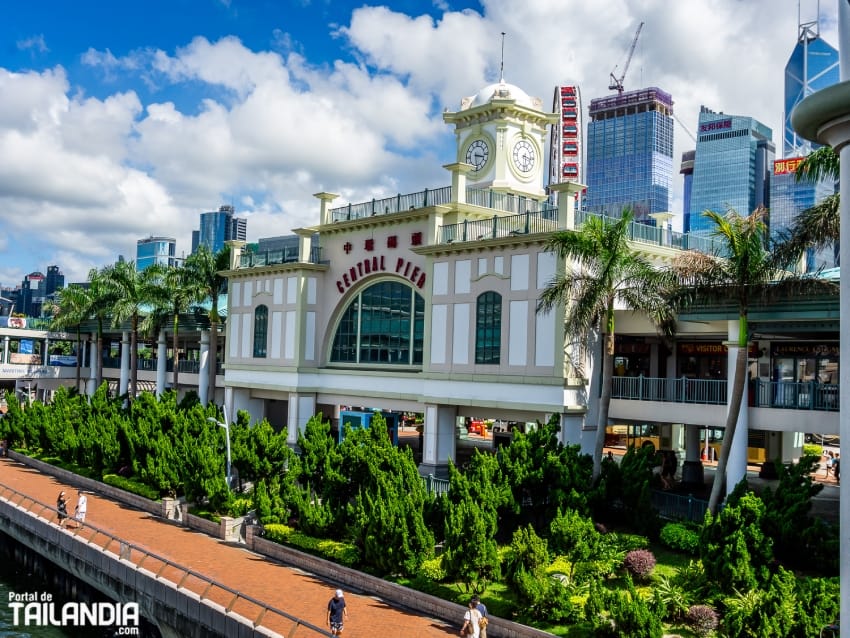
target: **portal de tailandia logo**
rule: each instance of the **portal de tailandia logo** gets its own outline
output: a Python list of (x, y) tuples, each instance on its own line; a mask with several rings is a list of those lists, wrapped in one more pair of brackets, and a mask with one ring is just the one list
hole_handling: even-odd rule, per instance
[(89, 602), (54, 602), (52, 592), (9, 592), (7, 606), (10, 612), (13, 626), (95, 627), (109, 627), (115, 629), (115, 635), (128, 636), (140, 635), (139, 626), (139, 610), (138, 603)]

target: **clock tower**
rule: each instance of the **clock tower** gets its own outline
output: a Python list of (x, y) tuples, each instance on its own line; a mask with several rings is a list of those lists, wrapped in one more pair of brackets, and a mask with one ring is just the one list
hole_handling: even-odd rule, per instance
[(470, 165), (471, 169), (467, 176), (467, 186), (509, 192), (539, 200), (546, 197), (543, 183), (547, 127), (558, 120), (557, 114), (543, 111), (541, 99), (529, 97), (522, 89), (503, 81), (486, 87), (473, 96), (462, 99), (460, 110), (456, 112), (445, 112), (442, 117), (446, 123), (455, 125), (457, 148), (457, 161)]

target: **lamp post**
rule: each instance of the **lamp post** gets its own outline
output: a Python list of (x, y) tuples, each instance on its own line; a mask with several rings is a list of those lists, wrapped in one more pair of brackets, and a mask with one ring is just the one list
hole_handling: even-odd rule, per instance
[(219, 426), (225, 429), (226, 435), (226, 482), (229, 491), (231, 488), (231, 458), (230, 435), (230, 428), (226, 418), (226, 409), (225, 411), (225, 422), (221, 422), (211, 416), (206, 419), (210, 422), (215, 423)]

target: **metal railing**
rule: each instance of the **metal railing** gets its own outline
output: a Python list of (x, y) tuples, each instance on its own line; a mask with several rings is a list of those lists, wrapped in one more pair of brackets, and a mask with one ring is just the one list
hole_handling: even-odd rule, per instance
[(669, 520), (685, 520), (697, 522), (702, 522), (708, 509), (708, 501), (696, 498), (691, 495), (683, 495), (657, 490), (651, 490), (651, 502), (661, 518)]
[(488, 219), (466, 220), (460, 223), (439, 227), (439, 243), (451, 243), (455, 241), (468, 241), (524, 235), (556, 231), (557, 221), (552, 219), (549, 211), (540, 211), (508, 216), (494, 216)]
[[(723, 405), (727, 404), (727, 392), (728, 382), (724, 379), (695, 379), (683, 377), (671, 379), (637, 376), (639, 377), (613, 377), (611, 398), (630, 400)], [(756, 378), (750, 382), (748, 393), (750, 407), (756, 407), (827, 411), (839, 411), (839, 385), (815, 382), (765, 381)]]
[[(202, 601), (207, 600), (220, 604), (221, 599), (213, 596), (218, 591), (229, 597), (223, 605), (226, 613), (237, 612), (251, 622), (254, 628), (261, 627), (269, 628), (270, 615), (283, 622), (288, 628), (282, 635), (293, 636), (300, 627), (310, 631), (310, 635), (332, 636), (328, 631), (221, 583), (198, 572), (116, 536), (104, 529), (87, 522), (80, 527), (66, 529), (90, 545), (95, 545), (104, 552), (111, 552), (121, 560), (125, 560), (151, 573), (156, 580), (163, 580), (174, 585), (176, 589), (190, 591)], [(52, 523), (59, 513), (56, 507), (42, 502), (9, 486), (0, 484), (0, 497), (8, 503), (24, 510), (46, 523)], [(86, 562), (89, 567), (100, 571), (103, 565)], [(247, 614), (246, 606), (254, 613), (253, 618)], [(201, 584), (196, 587), (188, 587), (193, 582)], [(165, 578), (164, 573), (169, 573), (170, 578)]]
[(416, 209), (431, 206), (450, 203), (452, 199), (452, 186), (448, 186), (404, 195), (400, 194), (392, 197), (381, 199), (373, 199), (364, 203), (352, 204), (330, 209), (331, 222), (346, 221)]
[[(240, 259), (239, 268), (246, 268), (291, 263), (295, 263), (299, 261), (299, 248), (296, 246), (281, 249), (256, 252), (245, 252), (240, 255)], [(321, 257), (321, 248), (313, 245), (310, 249), (309, 263), (319, 264)]]
[(423, 476), (422, 479), (425, 484), (427, 492), (436, 496), (440, 496), (449, 492), (450, 481), (447, 479), (442, 479), (435, 477), (430, 473), (427, 477)]

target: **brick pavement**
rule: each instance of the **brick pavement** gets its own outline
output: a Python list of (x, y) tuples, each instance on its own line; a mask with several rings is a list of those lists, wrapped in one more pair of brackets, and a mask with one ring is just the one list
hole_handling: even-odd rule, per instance
[[(326, 605), (337, 585), (278, 563), (240, 547), (225, 543), (196, 532), (180, 527), (95, 494), (89, 493), (87, 521), (133, 544), (222, 583), (236, 590), (320, 627), (326, 627)], [(442, 637), (458, 634), (460, 623), (453, 625), (390, 606), (381, 600), (346, 591), (348, 615), (344, 632), (345, 638), (419, 638)], [(40, 501), (53, 505), (60, 489), (65, 489), (71, 514), (76, 503), (76, 488), (3, 457), (0, 461), (0, 483)], [(294, 636), (309, 636), (310, 632), (298, 630)]]

